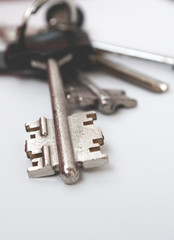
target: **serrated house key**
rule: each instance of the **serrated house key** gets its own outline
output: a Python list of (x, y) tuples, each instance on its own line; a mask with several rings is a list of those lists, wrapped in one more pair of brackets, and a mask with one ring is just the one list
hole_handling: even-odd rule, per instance
[(89, 79), (83, 72), (79, 71), (77, 71), (74, 77), (71, 71), (66, 77), (65, 86), (65, 91), (68, 103), (72, 104), (76, 104), (82, 108), (94, 108), (105, 114), (113, 114), (119, 107), (130, 108), (134, 107), (137, 105), (137, 101), (126, 96), (124, 91), (119, 90), (107, 89), (102, 89), (100, 88)]

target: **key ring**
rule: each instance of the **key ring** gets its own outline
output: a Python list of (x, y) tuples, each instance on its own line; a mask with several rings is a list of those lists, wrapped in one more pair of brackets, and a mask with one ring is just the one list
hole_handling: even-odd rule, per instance
[[(18, 34), (17, 40), (18, 38), (18, 43), (23, 43), (24, 38), (27, 26), (31, 16), (37, 12), (44, 4), (48, 2), (48, 0), (36, 0), (32, 3), (33, 4), (29, 6), (25, 12), (23, 17), (22, 24), (19, 26), (17, 36)], [(72, 0), (63, 0), (67, 5), (70, 11), (70, 19), (72, 24), (76, 23), (77, 21), (77, 10), (75, 5)]]
[(56, 28), (56, 27), (60, 28), (61, 25), (65, 25), (67, 27), (72, 28), (81, 27), (84, 21), (84, 17), (83, 13), (79, 7), (78, 6), (74, 6), (74, 8), (76, 12), (76, 18), (74, 21), (71, 17), (72, 13), (72, 11), (66, 2), (62, 1), (53, 5), (47, 10), (46, 15), (46, 20), (50, 28)]

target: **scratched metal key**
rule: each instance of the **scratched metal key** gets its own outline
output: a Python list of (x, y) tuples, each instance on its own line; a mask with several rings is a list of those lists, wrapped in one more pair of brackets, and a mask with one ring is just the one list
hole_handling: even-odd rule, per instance
[(102, 89), (100, 88), (90, 80), (89, 79), (83, 72), (79, 71), (78, 71), (74, 77), (72, 73), (69, 75), (68, 73), (68, 76), (65, 82), (65, 91), (67, 99), (69, 104), (75, 104), (81, 107), (82, 108), (94, 108), (105, 114), (112, 114), (120, 107), (131, 108), (136, 106), (137, 105), (137, 101), (126, 96), (124, 91), (119, 90), (107, 89)]

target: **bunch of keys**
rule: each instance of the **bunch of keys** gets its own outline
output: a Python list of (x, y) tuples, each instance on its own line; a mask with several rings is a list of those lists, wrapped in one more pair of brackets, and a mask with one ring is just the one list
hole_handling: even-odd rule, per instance
[[(107, 155), (102, 153), (100, 148), (104, 142), (104, 138), (100, 129), (92, 124), (96, 119), (96, 114), (93, 110), (96, 109), (106, 114), (114, 113), (117, 108), (122, 106), (128, 108), (136, 106), (136, 100), (131, 99), (126, 97), (124, 91), (115, 90), (101, 89), (89, 80), (84, 74), (82, 70), (85, 64), (95, 66), (101, 65), (106, 68), (125, 75), (131, 79), (131, 81), (150, 90), (157, 92), (165, 92), (168, 88), (167, 84), (127, 68), (125, 66), (114, 64), (107, 60), (99, 48), (89, 41), (87, 34), (80, 28), (83, 21), (83, 16), (82, 11), (68, 1), (56, 5), (49, 9), (47, 16), (49, 25), (46, 30), (37, 32), (32, 36), (25, 36), (25, 32), (31, 15), (36, 12), (47, 0), (40, 0), (35, 2), (25, 13), (23, 22), (17, 32), (16, 38), (16, 42), (8, 45), (6, 52), (2, 55), (5, 62), (4, 67), (9, 71), (28, 69), (32, 71), (37, 71), (37, 69), (48, 72), (49, 85), (51, 96), (53, 115), (53, 120), (48, 119), (41, 117), (38, 121), (26, 123), (26, 129), (30, 134), (30, 139), (26, 141), (26, 151), (27, 155), (32, 161), (32, 167), (27, 170), (30, 177), (40, 177), (54, 175), (59, 173), (66, 184), (74, 184), (79, 178), (81, 168), (90, 168), (102, 166), (108, 163), (108, 159)], [(76, 104), (82, 108), (91, 107), (92, 111), (78, 113), (68, 116), (66, 105), (66, 101), (72, 104)]]

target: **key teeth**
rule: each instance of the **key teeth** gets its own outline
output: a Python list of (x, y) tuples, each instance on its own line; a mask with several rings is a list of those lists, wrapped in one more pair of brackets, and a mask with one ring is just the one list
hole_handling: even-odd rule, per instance
[(93, 147), (90, 147), (89, 150), (91, 152), (95, 152), (100, 151), (100, 146), (104, 145), (104, 138), (102, 134), (100, 129), (99, 128), (99, 133), (101, 133), (102, 137), (94, 139), (93, 139), (92, 143), (93, 141)]
[(97, 120), (97, 116), (95, 111), (92, 111), (86, 114), (87, 118), (92, 118), (94, 120), (92, 121)]
[[(40, 130), (41, 137), (42, 136), (47, 136), (48, 134), (47, 123), (47, 119), (45, 117), (41, 117), (38, 121), (34, 122), (28, 122), (25, 124), (25, 128), (27, 132), (31, 132), (29, 133), (35, 132)], [(32, 133), (31, 136), (33, 136)]]
[(79, 167), (86, 168), (92, 168), (102, 166), (108, 163), (108, 159), (107, 155), (103, 154), (100, 149), (100, 146), (102, 146), (104, 142), (104, 138), (102, 133), (99, 127), (93, 125), (93, 121), (96, 120), (96, 112), (94, 111), (84, 113), (74, 114), (69, 117), (69, 125), (70, 127), (73, 146), (75, 150), (75, 157)]
[(83, 167), (86, 168), (93, 168), (102, 166), (107, 164), (108, 162), (108, 157), (107, 155), (102, 153), (101, 150), (100, 146), (104, 145), (104, 138), (102, 133), (100, 129), (101, 128), (95, 128), (97, 129), (96, 134), (98, 130), (98, 132), (97, 136), (102, 135), (98, 138), (93, 139), (93, 146), (89, 148), (89, 150), (91, 154), (91, 160), (89, 161), (84, 162)]
[[(98, 144), (100, 146), (104, 145), (104, 139), (103, 134), (101, 138), (99, 138), (93, 139), (93, 143), (95, 144)], [(102, 134), (102, 133), (101, 132), (101, 134)]]
[(50, 148), (47, 146), (43, 146), (42, 149), (42, 156), (40, 158), (36, 158), (32, 159), (32, 167), (28, 168), (27, 173), (28, 171), (28, 176), (31, 178), (35, 178), (47, 176), (54, 175), (57, 173), (56, 170), (53, 169), (51, 165), (50, 152)]
[(34, 132), (40, 130), (40, 125), (39, 120), (35, 122), (27, 122), (25, 125), (26, 132)]
[(87, 120), (84, 120), (83, 125), (85, 126), (89, 125), (93, 125), (93, 121), (97, 120), (96, 113), (97, 112), (92, 111), (86, 114), (86, 116)]
[[(33, 166), (28, 169), (28, 173), (29, 177), (33, 178), (47, 176), (53, 175), (57, 173), (59, 168), (57, 156), (57, 150), (55, 146), (55, 137), (53, 121), (47, 119), (43, 117), (41, 117), (38, 121), (34, 122), (29, 122), (25, 124), (26, 130), (26, 131), (30, 133), (30, 139), (25, 141), (25, 151), (27, 155), (28, 158), (32, 160), (32, 165)], [(48, 130), (50, 134), (49, 138), (48, 136)]]
[[(108, 115), (113, 114), (120, 108), (132, 108), (136, 107), (137, 103), (137, 101), (128, 97), (125, 91), (120, 90), (106, 89), (101, 89), (102, 92), (105, 93), (105, 102), (101, 101), (101, 98), (99, 97), (90, 90), (85, 88), (86, 87), (82, 86), (77, 85), (74, 89), (71, 89), (71, 91), (66, 89), (69, 95), (68, 102), (72, 104), (77, 104), (81, 107), (84, 108), (88, 107), (92, 107), (96, 109), (104, 114)], [(86, 123), (85, 121), (85, 125), (92, 124), (92, 122)], [(81, 101), (78, 101), (80, 97)]]
[(31, 178), (35, 178), (48, 176), (55, 175), (57, 172), (53, 169), (51, 165), (50, 152), (50, 148), (47, 146), (43, 146), (42, 149), (42, 156), (40, 158), (36, 158), (32, 159), (32, 167), (28, 168), (27, 173), (28, 171), (28, 176)]
[[(26, 141), (25, 146), (25, 150), (27, 155), (32, 161), (32, 167), (28, 168), (28, 174), (30, 178), (35, 178), (53, 175), (57, 174), (59, 171), (59, 166), (57, 148), (55, 135), (55, 131), (53, 121), (43, 118), (39, 118), (41, 119), (33, 123), (27, 123), (26, 126), (27, 131), (30, 133), (30, 139)], [(76, 162), (79, 167), (88, 168), (100, 167), (108, 163), (108, 157), (101, 152), (100, 148), (104, 143), (104, 138), (100, 128), (93, 125), (93, 121), (97, 119), (95, 110), (94, 111), (86, 112), (74, 114), (68, 117), (71, 136), (75, 157)]]
[[(102, 153), (100, 148), (103, 144), (104, 146), (104, 137), (102, 132), (100, 128), (96, 126), (93, 126), (93, 129), (91, 129), (91, 137), (93, 136), (91, 143), (91, 147), (89, 147), (90, 157), (91, 159), (87, 161), (84, 161), (82, 165), (85, 168), (93, 168), (102, 166), (107, 164), (108, 162), (108, 157), (107, 155)], [(95, 114), (95, 120), (96, 118), (96, 112)]]
[(47, 120), (45, 117), (42, 117), (39, 119), (40, 129), (41, 136), (47, 136), (48, 135)]

